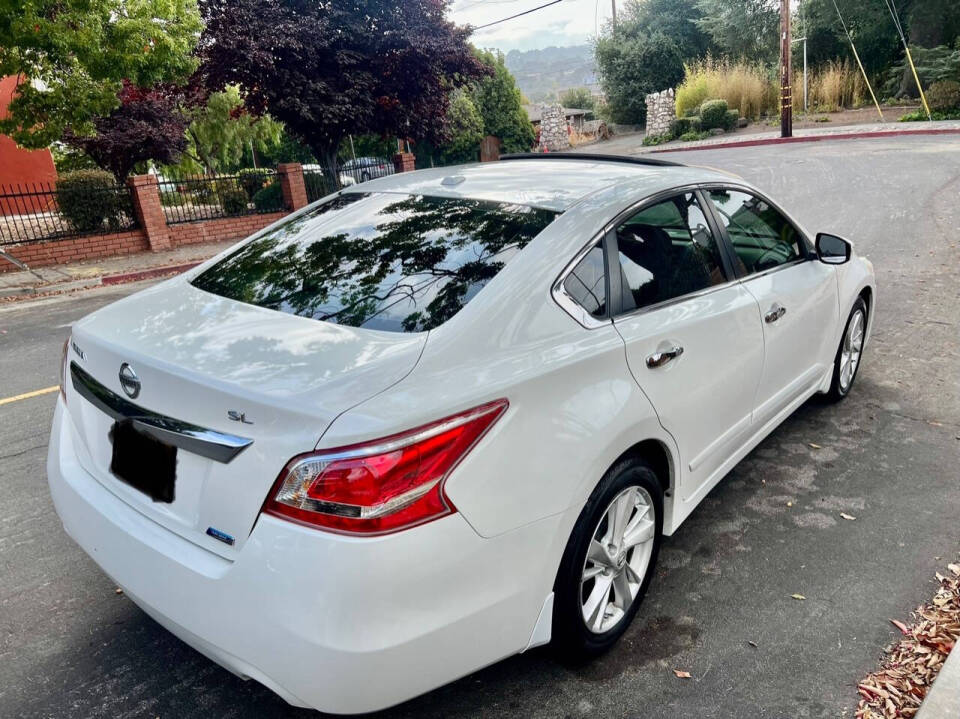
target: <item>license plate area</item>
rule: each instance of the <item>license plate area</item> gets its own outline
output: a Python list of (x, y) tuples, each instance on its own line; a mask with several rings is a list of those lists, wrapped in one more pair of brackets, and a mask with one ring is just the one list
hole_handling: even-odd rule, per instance
[(174, 502), (177, 456), (177, 447), (169, 445), (138, 429), (131, 419), (123, 419), (114, 423), (109, 433), (109, 437), (112, 443), (111, 473), (120, 480), (147, 495), (156, 502), (170, 503)]

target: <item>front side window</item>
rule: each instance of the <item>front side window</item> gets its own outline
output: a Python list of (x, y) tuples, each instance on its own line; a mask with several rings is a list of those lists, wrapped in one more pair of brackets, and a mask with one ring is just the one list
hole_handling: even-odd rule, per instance
[(717, 242), (711, 231), (694, 193), (686, 193), (643, 209), (617, 228), (618, 262), (621, 274), (622, 311), (627, 312), (695, 292), (726, 281)]
[(571, 297), (592, 316), (596, 318), (605, 317), (607, 309), (606, 294), (606, 278), (604, 254), (601, 244), (597, 242), (568, 274), (563, 284), (565, 292)]
[(727, 231), (740, 269), (744, 275), (760, 272), (804, 258), (800, 235), (795, 227), (765, 200), (741, 191), (731, 190), (710, 190), (709, 197)]
[(280, 225), (236, 251), (191, 280), (195, 287), (227, 298), (296, 315), (354, 327), (403, 332), (430, 330), (451, 318), (485, 286), (498, 272), (558, 215), (554, 211), (513, 204), (461, 198), (445, 198), (385, 193), (346, 193)]

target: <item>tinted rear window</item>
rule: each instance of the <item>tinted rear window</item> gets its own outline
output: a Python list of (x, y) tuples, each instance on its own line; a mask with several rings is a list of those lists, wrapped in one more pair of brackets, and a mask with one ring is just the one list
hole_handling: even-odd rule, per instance
[(403, 332), (421, 331), (437, 327), (458, 312), (520, 250), (558, 215), (548, 210), (488, 201), (377, 193), (346, 193), (273, 229), (200, 274), (191, 283), (198, 288), (228, 298), (292, 314), (354, 327)]

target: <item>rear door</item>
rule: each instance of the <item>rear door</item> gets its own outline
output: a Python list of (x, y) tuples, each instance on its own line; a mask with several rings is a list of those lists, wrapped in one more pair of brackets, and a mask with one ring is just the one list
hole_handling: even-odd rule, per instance
[(732, 256), (736, 271), (747, 291), (756, 298), (761, 312), (766, 359), (756, 398), (753, 421), (758, 427), (768, 422), (818, 385), (833, 361), (832, 330), (838, 321), (838, 291), (834, 268), (818, 261), (807, 240), (796, 226), (766, 198), (738, 187), (712, 188), (705, 191)]
[(678, 488), (682, 502), (696, 501), (709, 489), (720, 465), (744, 440), (751, 425), (751, 412), (763, 365), (763, 338), (756, 300), (732, 276), (731, 264), (722, 253), (711, 218), (703, 209), (703, 197), (695, 190), (655, 199), (618, 223), (611, 240), (611, 292), (615, 326), (625, 340), (627, 360), (632, 374), (657, 411), (661, 424), (674, 438), (679, 449)]

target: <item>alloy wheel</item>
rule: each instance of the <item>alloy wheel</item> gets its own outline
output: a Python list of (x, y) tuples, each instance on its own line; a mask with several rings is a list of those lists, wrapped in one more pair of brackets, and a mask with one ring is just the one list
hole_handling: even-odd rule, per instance
[(854, 313), (848, 324), (840, 354), (840, 361), (839, 384), (841, 391), (846, 392), (851, 386), (861, 355), (863, 347), (865, 323), (865, 316), (862, 310), (857, 309)]
[(601, 634), (610, 631), (621, 621), (636, 598), (647, 570), (653, 550), (656, 527), (654, 502), (646, 490), (638, 486), (632, 486), (625, 489), (611, 501), (592, 534), (581, 576), (581, 610), (584, 623), (591, 632)]

